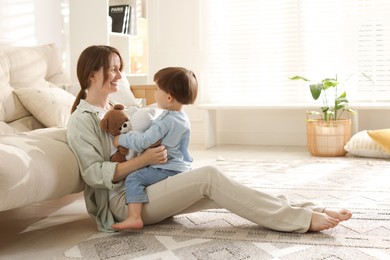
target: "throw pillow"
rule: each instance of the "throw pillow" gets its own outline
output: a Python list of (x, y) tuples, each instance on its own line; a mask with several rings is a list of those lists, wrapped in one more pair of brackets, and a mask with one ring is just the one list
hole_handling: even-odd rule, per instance
[(379, 145), (374, 142), (368, 134), (366, 130), (365, 130), (358, 132), (352, 136), (350, 140), (347, 143), (344, 148), (347, 152), (353, 155), (362, 157), (379, 158), (390, 158), (390, 154), (386, 153)]
[(33, 116), (47, 127), (59, 127), (66, 126), (70, 115), (72, 105), (73, 105), (75, 98), (72, 94), (69, 93), (64, 90), (54, 86), (49, 87), (33, 88), (20, 88), (14, 90), (21, 102), (30, 112)]
[(11, 47), (4, 50), (4, 52), (7, 56), (9, 61), (9, 80), (11, 87), (15, 88), (33, 87), (31, 88), (39, 87), (48, 86), (48, 83), (46, 79), (48, 69), (49, 57), (51, 57), (52, 50), (52, 46), (48, 44), (44, 45), (28, 47)]
[(390, 129), (381, 129), (377, 130), (370, 130), (369, 129), (368, 134), (377, 145), (379, 146), (390, 155)]

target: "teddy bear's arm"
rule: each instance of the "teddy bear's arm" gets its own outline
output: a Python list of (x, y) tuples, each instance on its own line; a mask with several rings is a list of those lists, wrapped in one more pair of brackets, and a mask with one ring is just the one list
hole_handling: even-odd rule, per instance
[(125, 155), (127, 155), (129, 150), (129, 149), (122, 146), (119, 146), (118, 149), (120, 154)]
[(120, 163), (126, 161), (126, 159), (125, 155), (122, 155), (119, 151), (118, 149), (111, 157), (110, 160), (112, 162), (118, 162)]

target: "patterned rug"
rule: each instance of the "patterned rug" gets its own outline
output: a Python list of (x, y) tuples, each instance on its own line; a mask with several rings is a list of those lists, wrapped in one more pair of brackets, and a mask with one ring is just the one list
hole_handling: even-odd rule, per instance
[(343, 222), (336, 228), (322, 232), (301, 234), (277, 232), (256, 225), (225, 210), (210, 210), (172, 217), (157, 225), (147, 226), (140, 231), (132, 231), (113, 234), (98, 233), (86, 240), (58, 255), (55, 259), (181, 259), (189, 260), (194, 259), (317, 259), (390, 259), (390, 161), (342, 157), (344, 158), (326, 159), (271, 161), (215, 161), (216, 165), (233, 178), (251, 187), (277, 195), (284, 194), (293, 200), (310, 200), (330, 207), (345, 207), (353, 211), (354, 215), (350, 221)]

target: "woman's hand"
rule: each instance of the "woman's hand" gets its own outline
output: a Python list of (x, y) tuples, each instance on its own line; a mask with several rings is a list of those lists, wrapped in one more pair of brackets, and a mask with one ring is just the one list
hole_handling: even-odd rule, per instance
[(163, 164), (167, 162), (167, 152), (164, 146), (163, 145), (159, 145), (159, 146), (146, 149), (142, 154), (143, 157), (144, 155), (147, 159), (148, 157), (149, 164)]

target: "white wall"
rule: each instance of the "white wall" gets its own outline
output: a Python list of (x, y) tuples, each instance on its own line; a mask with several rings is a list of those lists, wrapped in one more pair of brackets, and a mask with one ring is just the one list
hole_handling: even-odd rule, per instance
[[(149, 79), (153, 79), (153, 75), (161, 68), (169, 66), (181, 66), (193, 70), (197, 77), (201, 86), (203, 77), (202, 64), (202, 55), (203, 51), (200, 31), (201, 13), (201, 1), (195, 0), (187, 0), (183, 1), (175, 0), (166, 0), (162, 1), (156, 0), (147, 0), (146, 12), (148, 21), (149, 35)], [(192, 143), (203, 143), (204, 137), (204, 111), (200, 111), (196, 108), (196, 104), (185, 108), (191, 120), (192, 126)], [(200, 92), (199, 96), (203, 95)]]
[(22, 1), (0, 0), (0, 44), (9, 44), (25, 46), (37, 44), (42, 44), (54, 42), (55, 43), (62, 48), (64, 46), (63, 23), (63, 17), (61, 16), (62, 0), (26, 0)]
[[(100, 0), (96, 1), (90, 0), (69, 0), (69, 28), (70, 32), (69, 39), (71, 78), (73, 82), (77, 82), (76, 69), (77, 60), (82, 51), (87, 47), (91, 45), (108, 44), (108, 30), (107, 19), (108, 13), (107, 0)], [(98, 16), (101, 15), (101, 20)]]
[(0, 45), (30, 46), (51, 43), (55, 43), (63, 57), (65, 71), (68, 71), (68, 67), (65, 59), (67, 51), (66, 34), (65, 26), (66, 20), (67, 0), (0, 0)]
[[(202, 11), (202, 3), (210, 0), (166, 0), (162, 1), (154, 0), (147, 0), (147, 14), (149, 26), (150, 60), (150, 73), (149, 78), (153, 78), (153, 74), (159, 69), (166, 66), (183, 66), (193, 70), (199, 79), (201, 92), (198, 99), (199, 104), (204, 94), (202, 89), (207, 88), (204, 78), (206, 65), (203, 61), (202, 56), (204, 52), (204, 39), (201, 34), (202, 24), (206, 18)], [(306, 145), (306, 127), (305, 123), (306, 112), (303, 108), (294, 110), (226, 110), (217, 112), (217, 143), (224, 144), (249, 144), (280, 145)], [(358, 118), (354, 122), (357, 130), (369, 129), (390, 128), (390, 110), (360, 110)], [(205, 136), (205, 111), (200, 110), (194, 105), (186, 108), (192, 123), (192, 143), (203, 143)]]

